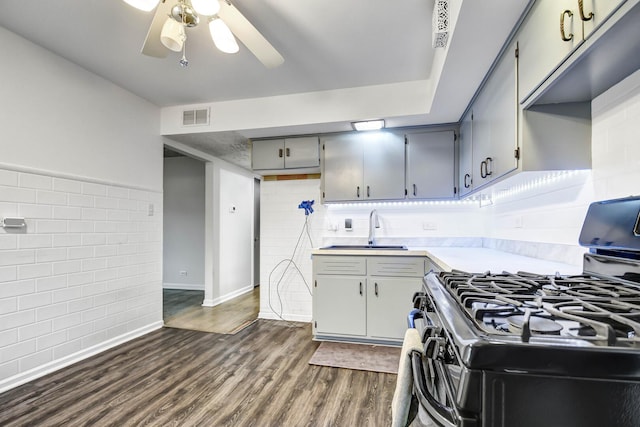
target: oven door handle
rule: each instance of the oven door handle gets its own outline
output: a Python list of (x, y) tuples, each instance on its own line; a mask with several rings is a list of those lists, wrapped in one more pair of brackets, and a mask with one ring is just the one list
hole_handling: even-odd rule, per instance
[[(427, 380), (422, 360), (424, 356), (418, 352), (413, 352), (411, 356), (414, 384), (414, 391), (419, 402), (426, 410), (436, 423), (444, 427), (455, 427), (458, 425), (457, 421), (459, 418), (455, 409), (442, 404), (430, 393), (426, 386)], [(432, 360), (440, 376), (446, 375), (442, 362), (433, 359), (429, 359)], [(451, 396), (448, 387), (445, 387), (449, 400), (453, 401), (453, 396)], [(445, 383), (448, 381), (445, 379)]]

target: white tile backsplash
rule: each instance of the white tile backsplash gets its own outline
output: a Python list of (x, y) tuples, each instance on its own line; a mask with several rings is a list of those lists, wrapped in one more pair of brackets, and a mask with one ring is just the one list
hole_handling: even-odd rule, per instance
[[(161, 279), (162, 247), (162, 194), (136, 189), (39, 174), (0, 169), (0, 216), (24, 216), (28, 225), (26, 231), (10, 233), (0, 227), (0, 355), (0, 384), (15, 376), (105, 342), (162, 320)], [(148, 204), (153, 202), (155, 214), (148, 217)]]

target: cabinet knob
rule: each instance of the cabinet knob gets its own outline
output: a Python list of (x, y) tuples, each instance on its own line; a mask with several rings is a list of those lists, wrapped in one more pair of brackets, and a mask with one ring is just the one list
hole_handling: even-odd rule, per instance
[(565, 10), (561, 13), (560, 18), (560, 29), (561, 37), (563, 41), (571, 41), (573, 38), (573, 33), (569, 33), (568, 37), (565, 32), (565, 16), (569, 15), (570, 19), (573, 15), (573, 13), (569, 10)]
[(468, 173), (464, 175), (464, 187), (466, 188), (470, 188), (470, 184), (467, 180), (471, 178), (470, 173), (469, 175)]
[(415, 184), (413, 184), (413, 195), (414, 197), (417, 196), (417, 185)]
[(491, 157), (487, 157), (485, 161), (485, 165), (486, 175), (488, 176), (492, 175), (492, 161), (493, 161)]
[(360, 198), (360, 188), (361, 187), (357, 186), (357, 198)]
[(359, 293), (361, 297), (363, 295), (363, 291), (362, 282), (359, 282)]
[(378, 284), (376, 283), (374, 283), (374, 286), (375, 290), (374, 290), (376, 298), (378, 295)]
[(283, 157), (283, 149), (280, 148), (278, 151), (278, 155), (280, 159), (281, 158)]
[(286, 148), (285, 153), (286, 153), (286, 157), (290, 157), (290, 148)]

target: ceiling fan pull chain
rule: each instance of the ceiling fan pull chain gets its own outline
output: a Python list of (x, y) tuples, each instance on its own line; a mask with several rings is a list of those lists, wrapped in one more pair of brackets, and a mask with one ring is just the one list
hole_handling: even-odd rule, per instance
[(186, 12), (185, 14), (183, 10), (182, 17), (182, 24), (185, 29), (185, 36), (183, 42), (182, 57), (179, 61), (179, 63), (182, 68), (186, 68), (188, 66), (189, 62), (186, 57)]
[(189, 62), (186, 57), (186, 39), (183, 44), (182, 58), (179, 61), (180, 66), (184, 68), (188, 66)]

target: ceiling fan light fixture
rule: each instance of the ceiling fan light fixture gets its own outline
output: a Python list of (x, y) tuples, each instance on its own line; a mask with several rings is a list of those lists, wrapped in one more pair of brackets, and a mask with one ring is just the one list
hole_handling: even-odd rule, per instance
[(178, 52), (182, 50), (186, 37), (184, 26), (180, 23), (169, 17), (165, 22), (162, 28), (160, 39), (162, 44), (169, 49), (173, 51)]
[(155, 8), (158, 4), (160, 0), (123, 0), (123, 1), (132, 6), (140, 10), (148, 12)]
[(216, 17), (210, 21), (209, 26), (212, 39), (216, 47), (221, 51), (225, 53), (236, 53), (240, 50), (236, 40), (228, 26), (220, 19)]
[(212, 16), (218, 13), (220, 9), (220, 5), (218, 0), (191, 0), (191, 5), (195, 11), (197, 13), (204, 16)]

